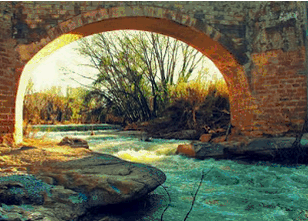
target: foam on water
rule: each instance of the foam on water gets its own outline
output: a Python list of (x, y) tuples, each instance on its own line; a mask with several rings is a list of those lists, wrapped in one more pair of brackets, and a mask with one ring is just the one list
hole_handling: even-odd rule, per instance
[(157, 161), (162, 159), (165, 156), (159, 155), (152, 151), (142, 150), (137, 151), (129, 149), (130, 150), (120, 151), (114, 155), (122, 159), (135, 162), (144, 163), (152, 163), (153, 161)]
[[(217, 161), (213, 159), (199, 160), (178, 155), (174, 155), (178, 144), (188, 143), (185, 141), (153, 139), (153, 142), (145, 142), (135, 137), (126, 137), (110, 134), (106, 135), (102, 135), (84, 137), (89, 143), (91, 149), (98, 152), (110, 154), (126, 160), (137, 162), (148, 163), (162, 170), (166, 174), (167, 179), (164, 185), (167, 189), (171, 197), (171, 204), (164, 215), (163, 220), (183, 220), (190, 208), (192, 200), (195, 193), (199, 185), (202, 173), (206, 174), (203, 180), (200, 188), (192, 211), (189, 216), (189, 220), (214, 220), (259, 221), (266, 220), (275, 221), (308, 220), (308, 171), (307, 166), (293, 167), (283, 167), (274, 164), (270, 166), (261, 162), (257, 165), (245, 165), (229, 160), (223, 160)], [(161, 201), (160, 209), (149, 216), (145, 216), (135, 221), (148, 221), (159, 220), (163, 211), (168, 204), (168, 197), (162, 187), (159, 187), (152, 193), (161, 196), (166, 200)]]

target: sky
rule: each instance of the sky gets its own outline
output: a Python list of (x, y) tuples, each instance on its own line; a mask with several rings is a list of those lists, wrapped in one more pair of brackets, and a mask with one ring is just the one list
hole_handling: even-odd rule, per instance
[[(82, 56), (80, 56), (76, 50), (78, 47), (78, 41), (76, 41), (59, 49), (47, 57), (43, 59), (35, 69), (31, 71), (31, 78), (34, 84), (34, 91), (42, 91), (50, 88), (53, 86), (58, 86), (62, 87), (62, 93), (65, 94), (66, 88), (68, 86), (73, 87), (77, 87), (82, 86), (74, 81), (68, 78), (70, 77), (62, 73), (61, 69), (66, 68), (65, 69), (74, 71), (88, 76), (94, 73), (95, 75), (95, 69), (83, 66), (82, 64), (90, 64), (90, 60)], [(216, 78), (221, 78), (222, 76), (218, 69), (216, 67), (211, 61), (212, 60), (207, 59), (206, 63), (212, 76), (216, 76)], [(70, 75), (76, 80), (85, 84), (91, 84), (91, 81), (84, 78), (81, 78), (75, 75)]]
[[(80, 64), (86, 64), (91, 62), (80, 55), (74, 49), (78, 47), (78, 42), (76, 41), (72, 43), (59, 49), (55, 52), (48, 56), (44, 61), (40, 63), (38, 67), (32, 71), (31, 76), (32, 80), (34, 84), (34, 91), (41, 91), (49, 88), (53, 86), (58, 86), (66, 88), (68, 86), (73, 87), (77, 87), (81, 85), (72, 80), (66, 75), (63, 74), (62, 68), (66, 68), (68, 70), (78, 71), (78, 73), (87, 73), (95, 71), (91, 68), (84, 67)], [(90, 81), (86, 82), (84, 78), (82, 83), (90, 84)]]

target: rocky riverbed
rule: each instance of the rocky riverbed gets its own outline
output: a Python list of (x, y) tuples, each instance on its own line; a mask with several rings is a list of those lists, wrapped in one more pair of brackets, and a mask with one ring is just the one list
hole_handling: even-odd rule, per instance
[[(244, 149), (244, 142), (214, 143), (202, 143), (198, 142), (154, 139), (150, 142), (145, 142), (145, 134), (133, 132), (135, 136), (131, 137), (128, 132), (118, 133), (86, 137), (91, 150), (83, 148), (72, 148), (68, 146), (57, 146), (54, 142), (47, 145), (26, 145), (19, 149), (1, 148), (0, 158), (1, 174), (3, 178), (7, 174), (15, 178), (10, 180), (2, 178), (0, 190), (3, 203), (0, 212), (2, 220), (67, 220), (90, 221), (107, 220), (120, 221), (129, 220), (134, 221), (159, 220), (162, 213), (168, 204), (168, 199), (162, 188), (156, 188), (165, 182), (172, 200), (163, 220), (182, 220), (189, 208), (194, 187), (200, 182), (200, 172), (215, 168), (203, 178), (205, 183), (201, 188), (191, 218), (196, 221), (205, 216), (223, 220), (237, 217), (237, 220), (245, 220), (253, 217), (257, 220), (266, 220), (264, 216), (259, 212), (244, 210), (246, 204), (241, 201), (242, 196), (274, 220), (287, 220), (292, 217), (299, 216), (305, 217), (307, 213), (301, 205), (306, 204), (305, 191), (300, 194), (296, 190), (306, 185), (302, 174), (306, 173), (305, 166), (301, 169), (287, 168), (282, 169), (257, 162), (247, 161), (252, 166), (243, 166), (237, 163), (245, 156), (251, 156), (251, 150), (261, 153), (268, 154), (264, 147), (279, 146), (286, 147), (292, 143), (294, 138), (278, 138), (260, 141), (250, 140), (246, 143), (250, 150)], [(190, 157), (174, 155), (181, 145), (188, 145), (194, 152)], [(231, 161), (224, 158), (227, 145), (231, 151), (235, 147), (235, 159)], [(148, 165), (124, 161), (118, 158), (135, 161), (151, 163)], [(257, 194), (261, 191), (272, 191), (271, 198), (265, 194)], [(237, 198), (229, 194), (233, 192), (241, 191)], [(141, 181), (137, 181), (136, 171), (141, 173)], [(305, 145), (306, 138), (304, 135), (301, 145)], [(109, 169), (115, 165), (121, 166), (116, 169)], [(263, 206), (272, 205), (271, 209)], [(236, 214), (229, 212), (237, 210)], [(214, 158), (222, 160), (216, 162)], [(35, 187), (38, 192), (32, 191)], [(153, 182), (150, 186), (147, 182)], [(105, 154), (93, 153), (100, 152)]]
[[(76, 152), (75, 149), (67, 146), (58, 146), (54, 144), (45, 147), (23, 146), (14, 150), (3, 147), (0, 159), (2, 171), (0, 178), (0, 202), (3, 204), (0, 208), (0, 220), (77, 220), (86, 216), (86, 212), (92, 209), (104, 206), (130, 202), (144, 197), (166, 181), (166, 175), (160, 170), (148, 165), (129, 162), (113, 156), (105, 154), (95, 153), (89, 150), (80, 150)], [(55, 151), (65, 159), (60, 156), (54, 156)]]

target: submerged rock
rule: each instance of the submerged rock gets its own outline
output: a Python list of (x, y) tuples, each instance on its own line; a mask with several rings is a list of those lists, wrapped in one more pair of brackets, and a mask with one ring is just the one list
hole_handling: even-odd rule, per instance
[(37, 220), (45, 221), (55, 221), (74, 220), (78, 220), (78, 217), (82, 216), (86, 211), (82, 208), (75, 209), (68, 206), (60, 203), (56, 203), (53, 207), (40, 206), (34, 205), (22, 205), (18, 206), (14, 205), (7, 205), (2, 203), (2, 207), (0, 207), (0, 220), (7, 221), (25, 221), (23, 220), (32, 221), (39, 221)]
[(62, 146), (63, 145), (67, 145), (73, 148), (85, 148), (89, 149), (89, 145), (88, 145), (87, 141), (84, 140), (79, 138), (74, 138), (64, 137), (58, 145)]
[(146, 134), (142, 134), (140, 138), (140, 141), (149, 142), (153, 141), (152, 140), (152, 137), (151, 137)]

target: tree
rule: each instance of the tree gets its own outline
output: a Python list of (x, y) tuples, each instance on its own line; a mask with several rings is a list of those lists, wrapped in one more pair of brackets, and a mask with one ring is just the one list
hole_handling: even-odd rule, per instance
[(34, 93), (34, 83), (32, 79), (33, 78), (30, 78), (26, 87), (25, 95), (29, 95)]
[[(83, 119), (82, 113), (85, 108), (84, 101), (85, 98), (88, 92), (89, 91), (82, 87), (72, 88), (74, 87), (67, 87), (66, 92), (66, 101), (67, 99), (66, 108), (68, 117), (70, 114), (70, 121), (72, 121), (78, 123), (86, 121)], [(83, 117), (85, 118), (87, 116)]]
[[(91, 64), (89, 66), (98, 71), (98, 75), (93, 80), (92, 94), (96, 96), (99, 91), (101, 98), (107, 103), (113, 106), (113, 108), (118, 114), (123, 116), (129, 121), (142, 121), (152, 119), (158, 116), (170, 102), (169, 86), (175, 84), (178, 80), (187, 82), (199, 64), (203, 64), (204, 58), (199, 52), (186, 44), (172, 38), (158, 34), (147, 32), (139, 32), (132, 34), (126, 31), (98, 34), (90, 38), (85, 38), (80, 41), (78, 52), (83, 55), (91, 59)], [(78, 73), (79, 76), (89, 78), (88, 76)]]

